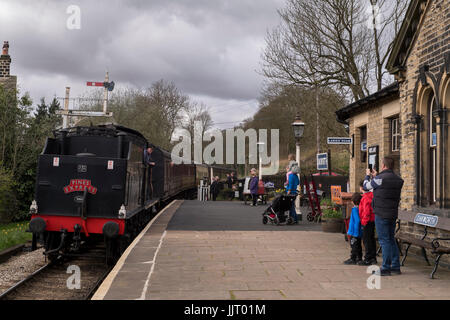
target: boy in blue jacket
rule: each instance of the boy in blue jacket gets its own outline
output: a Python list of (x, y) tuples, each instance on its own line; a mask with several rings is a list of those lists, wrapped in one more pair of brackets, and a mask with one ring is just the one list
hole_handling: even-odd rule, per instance
[(352, 209), (347, 235), (351, 236), (350, 240), (351, 248), (351, 254), (350, 259), (344, 261), (344, 264), (352, 265), (360, 263), (362, 260), (362, 247), (361, 245), (362, 229), (360, 220), (358, 207), (362, 197), (359, 193), (354, 193), (352, 197), (352, 201), (354, 205)]

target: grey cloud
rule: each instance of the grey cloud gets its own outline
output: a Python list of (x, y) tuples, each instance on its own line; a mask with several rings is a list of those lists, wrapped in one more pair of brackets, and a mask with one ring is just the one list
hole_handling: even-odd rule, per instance
[[(0, 20), (0, 40), (10, 40), (13, 68), (27, 74), (28, 79), (36, 79), (41, 74), (67, 77), (74, 81), (99, 80), (108, 68), (116, 83), (129, 83), (139, 87), (144, 87), (161, 78), (172, 81), (185, 93), (228, 99), (248, 100), (257, 98), (262, 78), (256, 72), (266, 30), (279, 22), (276, 10), (284, 4), (281, 0), (243, 0), (239, 1), (189, 0), (166, 1), (160, 0), (146, 1), (142, 0), (120, 1), (59, 1), (1, 0), (14, 8), (9, 16), (18, 18), (16, 26)], [(80, 5), (82, 29), (70, 31), (65, 28), (67, 16), (66, 9), (69, 4)], [(48, 88), (47, 94), (53, 94), (55, 88)], [(25, 88), (32, 92), (34, 87)]]

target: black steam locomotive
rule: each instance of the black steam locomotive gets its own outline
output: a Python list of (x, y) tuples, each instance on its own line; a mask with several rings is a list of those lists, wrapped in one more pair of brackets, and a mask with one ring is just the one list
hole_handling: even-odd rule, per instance
[[(39, 157), (35, 199), (30, 208), (31, 215), (30, 230), (33, 234), (33, 246), (38, 238), (43, 240), (47, 255), (51, 260), (62, 254), (72, 254), (80, 251), (82, 244), (101, 239), (105, 239), (107, 261), (113, 262), (165, 203), (176, 196), (190, 198), (194, 196), (200, 179), (210, 179), (212, 173), (223, 178), (231, 169), (203, 165), (185, 164), (173, 164), (170, 153), (152, 145), (137, 131), (117, 125), (100, 125), (88, 127), (76, 127), (55, 131), (54, 138), (48, 138), (43, 151)], [(156, 164), (152, 169), (144, 163), (144, 151), (149, 146), (153, 146), (152, 159)]]

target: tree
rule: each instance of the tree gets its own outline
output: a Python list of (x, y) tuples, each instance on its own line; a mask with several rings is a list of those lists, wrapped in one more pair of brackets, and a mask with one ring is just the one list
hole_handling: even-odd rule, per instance
[[(295, 152), (295, 140), (293, 134), (291, 125), (297, 112), (301, 114), (301, 119), (307, 124), (302, 139), (302, 159), (315, 158), (316, 150), (316, 134), (315, 130), (311, 130), (316, 120), (316, 113), (311, 111), (311, 106), (314, 106), (316, 102), (316, 92), (314, 88), (292, 85), (280, 86), (282, 85), (270, 84), (263, 92), (260, 98), (260, 107), (253, 117), (244, 123), (243, 128), (245, 130), (249, 128), (260, 129), (280, 129), (279, 135), (284, 138), (280, 141), (279, 149), (281, 158), (287, 158), (287, 154)], [(327, 149), (326, 136), (339, 136), (346, 135), (344, 126), (336, 126), (335, 117), (334, 112), (346, 102), (340, 94), (328, 88), (322, 88), (318, 94), (319, 107), (317, 115), (320, 119), (322, 134), (319, 142), (322, 149)], [(342, 148), (335, 151), (343, 151), (346, 149)]]
[[(161, 147), (168, 150), (171, 146), (170, 139), (175, 129), (182, 126), (183, 113), (190, 108), (190, 104), (189, 97), (181, 92), (173, 83), (162, 80), (154, 83), (147, 89), (120, 89), (113, 92), (108, 108), (114, 115), (113, 121), (118, 124), (132, 128), (142, 133), (150, 143)], [(79, 109), (86, 110), (97, 111), (102, 110), (102, 101), (99, 97), (98, 90), (90, 95), (84, 97)], [(82, 125), (97, 124), (107, 122), (112, 122), (110, 118), (98, 117), (100, 118), (84, 118), (77, 124)]]
[(385, 0), (370, 0), (371, 6), (371, 12), (372, 20), (369, 19), (368, 26), (372, 31), (372, 47), (375, 54), (375, 58), (374, 62), (375, 66), (375, 76), (378, 91), (382, 89), (383, 85), (384, 76), (388, 73), (385, 67), (386, 62), (389, 57), (394, 41), (395, 36), (399, 31), (404, 14), (410, 1), (404, 0), (389, 1)]
[[(379, 90), (385, 75), (383, 70), (391, 45), (405, 6), (406, 0), (400, 0), (392, 2), (383, 0), (377, 2), (378, 7), (372, 7), (372, 16), (376, 21), (375, 28), (371, 28), (367, 23), (367, 8), (371, 8), (370, 0), (323, 0), (319, 1), (301, 0), (287, 0), (286, 8), (279, 10), (281, 24), (266, 35), (266, 48), (262, 56), (263, 61), (262, 70), (263, 75), (270, 79), (286, 84), (306, 85), (312, 87), (321, 87), (330, 86), (337, 90), (341, 90), (345, 95), (350, 92), (354, 100), (362, 99), (370, 93), (370, 89), (375, 77)], [(373, 8), (381, 8), (386, 12), (387, 18), (376, 15)]]

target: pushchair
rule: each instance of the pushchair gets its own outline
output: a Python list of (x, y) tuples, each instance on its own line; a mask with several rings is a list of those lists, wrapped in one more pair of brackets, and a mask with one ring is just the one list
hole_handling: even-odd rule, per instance
[(292, 218), (289, 213), (289, 211), (296, 197), (288, 195), (278, 195), (272, 202), (269, 206), (263, 213), (263, 218), (262, 220), (263, 224), (267, 224), (269, 222), (276, 225), (285, 224), (291, 224), (294, 222)]

